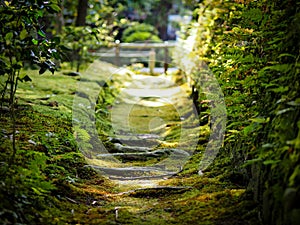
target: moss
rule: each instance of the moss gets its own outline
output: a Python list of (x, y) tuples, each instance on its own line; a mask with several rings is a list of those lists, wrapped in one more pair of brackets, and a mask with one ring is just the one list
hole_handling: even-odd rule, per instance
[[(40, 153), (46, 156), (45, 164), (35, 173), (43, 180), (51, 183), (55, 189), (51, 189), (48, 193), (41, 196), (37, 195), (28, 185), (24, 187), (16, 186), (13, 193), (22, 193), (18, 197), (25, 193), (26, 199), (13, 200), (16, 205), (20, 203), (19, 208), (9, 208), (10, 200), (5, 198), (5, 193), (2, 188), (0, 194), (6, 200), (1, 202), (1, 207), (8, 210), (3, 215), (10, 219), (17, 213), (18, 216), (25, 212), (32, 216), (27, 218), (31, 224), (151, 224), (256, 224), (257, 212), (253, 211), (255, 204), (250, 200), (250, 196), (240, 184), (235, 182), (235, 173), (231, 176), (222, 173), (228, 170), (229, 157), (221, 153), (214, 164), (201, 177), (197, 173), (197, 167), (206, 146), (201, 143), (209, 137), (209, 127), (206, 122), (200, 129), (196, 129), (193, 118), (187, 116), (185, 121), (180, 122), (177, 113), (172, 106), (164, 106), (165, 113), (165, 119), (170, 121), (166, 133), (157, 128), (157, 134), (164, 134), (156, 148), (169, 148), (178, 147), (178, 141), (180, 126), (190, 125), (188, 129), (194, 133), (199, 133), (201, 141), (193, 150), (190, 144), (193, 138), (188, 138), (179, 146), (189, 151), (195, 151), (180, 173), (158, 184), (165, 186), (187, 186), (193, 188), (178, 192), (172, 192), (155, 190), (141, 191), (139, 195), (131, 195), (132, 190), (143, 186), (138, 182), (133, 183), (127, 182), (120, 183), (107, 179), (86, 164), (90, 164), (102, 166), (117, 166), (115, 162), (84, 158), (83, 153), (79, 151), (74, 133), (81, 139), (89, 143), (94, 139), (83, 127), (73, 127), (70, 112), (77, 77), (57, 76), (34, 76), (36, 81), (34, 89), (29, 83), (20, 85), (19, 93), (21, 104), (18, 113), (18, 131), (17, 138), (20, 150), (17, 159), (17, 164), (21, 169), (25, 164), (26, 159), (32, 159), (35, 153)], [(108, 139), (110, 132), (109, 109), (115, 97), (116, 90), (108, 88), (100, 95), (98, 111), (101, 118), (98, 122), (100, 139), (105, 143), (107, 148), (113, 150), (114, 146)], [(11, 132), (8, 114), (1, 114), (1, 124), (5, 131), (1, 133), (0, 139), (4, 140), (0, 146), (1, 150), (1, 160), (6, 161), (10, 154), (10, 142), (5, 132)], [(135, 116), (147, 114), (151, 115), (155, 113), (147, 108), (136, 106), (132, 112)], [(155, 159), (144, 162), (127, 162), (125, 166), (144, 166), (156, 163)], [(131, 120), (135, 129), (141, 131), (149, 131), (150, 128)], [(188, 116), (189, 109), (183, 103), (178, 104), (184, 115)], [(108, 83), (121, 87), (122, 83), (120, 78), (115, 78), (114, 82)], [(58, 101), (58, 107), (52, 107), (47, 104), (52, 101)], [(56, 96), (46, 96), (55, 90)], [(38, 99), (43, 95), (48, 100)], [(159, 181), (148, 181), (153, 185)], [(152, 129), (156, 128), (157, 123), (153, 123)], [(35, 203), (28, 201), (33, 199)]]

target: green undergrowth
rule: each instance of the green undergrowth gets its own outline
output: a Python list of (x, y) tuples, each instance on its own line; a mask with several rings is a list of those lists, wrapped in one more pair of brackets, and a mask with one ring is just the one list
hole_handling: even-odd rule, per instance
[(76, 90), (77, 77), (71, 77), (60, 74), (39, 76), (32, 71), (27, 71), (34, 80), (30, 83), (21, 83), (17, 92), (18, 104), (16, 111), (16, 134), (17, 152), (15, 158), (11, 161), (11, 145), (12, 131), (9, 112), (5, 108), (1, 109), (0, 154), (1, 170), (0, 168), (1, 182), (0, 196), (1, 200), (0, 207), (0, 224), (66, 224), (73, 216), (73, 211), (80, 211), (92, 204), (86, 200), (101, 198), (101, 194), (96, 194), (76, 186), (79, 184), (84, 185), (85, 182), (95, 182), (101, 184), (98, 189), (104, 189), (109, 182), (87, 166), (83, 156), (79, 150), (73, 135), (71, 115), (73, 97)]
[[(18, 150), (15, 158), (13, 162), (9, 164), (10, 154), (10, 141), (8, 136), (9, 132), (9, 123), (2, 123), (8, 118), (6, 113), (1, 114), (2, 135), (1, 140), (1, 193), (1, 215), (0, 220), (2, 224), (38, 224), (42, 223), (53, 224), (60, 224), (60, 222), (67, 221), (72, 217), (72, 210), (76, 210), (73, 202), (78, 202), (76, 205), (77, 210), (82, 207), (86, 207), (85, 198), (92, 198), (93, 194), (76, 187), (77, 184), (83, 184), (88, 181), (94, 180), (102, 184), (100, 187), (104, 189), (106, 181), (94, 171), (87, 167), (84, 158), (77, 148), (72, 132), (72, 127), (70, 122), (63, 117), (49, 116), (26, 106), (26, 110), (22, 109), (16, 113), (19, 119), (17, 123), (17, 133), (16, 137), (18, 145)], [(97, 198), (102, 197), (97, 194)], [(46, 111), (50, 113), (48, 108)]]

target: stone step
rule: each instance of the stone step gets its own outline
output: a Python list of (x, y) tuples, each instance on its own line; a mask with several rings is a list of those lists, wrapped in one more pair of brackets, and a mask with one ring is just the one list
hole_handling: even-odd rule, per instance
[(153, 148), (149, 147), (133, 146), (125, 146), (119, 143), (115, 143), (114, 145), (115, 147), (115, 151), (116, 149), (117, 153), (133, 153), (144, 152), (148, 152), (153, 150)]
[(136, 197), (145, 198), (143, 197), (150, 198), (156, 198), (162, 196), (167, 196), (171, 194), (181, 194), (187, 191), (189, 191), (193, 189), (193, 187), (189, 186), (156, 186), (158, 187), (146, 188), (142, 188), (136, 189), (128, 193), (130, 195), (128, 196)]
[(137, 153), (148, 152), (159, 151), (174, 152), (178, 154), (188, 155), (190, 154), (185, 151), (180, 149), (174, 148), (169, 148), (157, 149), (150, 147), (132, 146), (125, 146), (119, 143), (115, 143), (114, 145), (115, 147), (115, 151), (111, 153)]
[(128, 151), (117, 152), (113, 153), (98, 154), (97, 157), (99, 159), (107, 157), (116, 157), (120, 158), (124, 161), (132, 161), (136, 160), (141, 161), (146, 161), (152, 158), (157, 158), (166, 157), (172, 153), (175, 153), (178, 157), (178, 155), (185, 156), (190, 156), (188, 155), (190, 154), (185, 151), (177, 149), (166, 148), (164, 149), (159, 149), (153, 150), (152, 148), (140, 147), (134, 146), (136, 147), (124, 148), (121, 150), (127, 149)]
[(124, 146), (120, 144), (115, 144), (119, 147), (115, 148), (119, 151), (112, 153), (148, 153), (146, 152), (153, 153), (157, 152), (156, 153), (160, 154), (160, 152), (171, 154), (171, 153), (175, 153), (178, 155), (182, 155), (189, 156), (191, 155), (187, 152), (183, 150), (175, 148), (168, 148), (156, 149), (149, 147), (131, 146)]
[(99, 159), (105, 157), (109, 157), (113, 156), (114, 157), (121, 158), (123, 162), (124, 161), (145, 161), (149, 160), (153, 158), (158, 158), (165, 157), (171, 153), (167, 151), (157, 150), (158, 151), (148, 152), (137, 152), (131, 153), (133, 152), (125, 153), (114, 153), (102, 154), (98, 154), (97, 157)]
[(130, 146), (132, 147), (137, 146), (144, 147), (153, 148), (161, 143), (159, 141), (155, 139), (148, 139), (142, 140), (144, 139), (135, 140), (119, 139), (115, 139), (117, 142), (112, 141), (112, 143), (117, 143), (122, 144), (126, 146)]
[(116, 143), (125, 145), (126, 146), (131, 146), (150, 147), (154, 147), (160, 144), (161, 139), (163, 139), (160, 135), (154, 134), (123, 134), (121, 135), (116, 135), (116, 137), (109, 137), (109, 141), (112, 143)]
[(138, 180), (155, 179), (159, 179), (172, 176), (179, 172), (179, 170), (177, 171), (173, 171), (163, 170), (162, 168), (156, 167), (131, 167), (113, 168), (103, 167), (92, 165), (87, 165), (87, 167), (91, 167), (94, 169), (106, 174), (110, 179), (115, 180)]
[[(181, 194), (188, 191), (193, 190), (193, 187), (191, 186), (161, 186), (155, 185), (155, 186), (140, 188), (119, 193), (115, 194), (111, 194), (108, 196), (120, 196), (124, 195), (139, 198), (155, 198), (164, 196), (168, 196), (171, 194)], [(141, 180), (135, 183), (135, 185), (142, 182)]]

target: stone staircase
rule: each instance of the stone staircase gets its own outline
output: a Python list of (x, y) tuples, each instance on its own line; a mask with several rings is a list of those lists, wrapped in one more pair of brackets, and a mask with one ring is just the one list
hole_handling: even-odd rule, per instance
[[(190, 157), (191, 153), (181, 148), (182, 137), (180, 132), (183, 127), (183, 123), (185, 119), (182, 115), (186, 113), (184, 110), (189, 99), (186, 93), (167, 76), (134, 75), (131, 82), (125, 83), (123, 88), (117, 97), (110, 111), (111, 115), (111, 122), (114, 132), (114, 136), (108, 138), (114, 147), (106, 153), (97, 154), (96, 159), (104, 161), (113, 158), (118, 162), (118, 167), (110, 167), (91, 165), (91, 167), (100, 171), (107, 175), (111, 179), (122, 181), (156, 179), (161, 179), (169, 177), (179, 172), (182, 168), (185, 161)], [(168, 132), (171, 133), (177, 129), (180, 135), (167, 140)], [(167, 145), (174, 145), (174, 148)], [(193, 110), (190, 107), (189, 111)]]

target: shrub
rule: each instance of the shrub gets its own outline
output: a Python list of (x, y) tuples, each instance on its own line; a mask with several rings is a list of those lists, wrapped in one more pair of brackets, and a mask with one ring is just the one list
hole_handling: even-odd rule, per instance
[(161, 42), (161, 40), (158, 36), (158, 31), (152, 25), (143, 23), (142, 24), (138, 23), (136, 23), (124, 30), (122, 37), (122, 41), (125, 42), (147, 41), (146, 40), (153, 42)]

